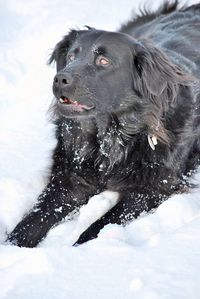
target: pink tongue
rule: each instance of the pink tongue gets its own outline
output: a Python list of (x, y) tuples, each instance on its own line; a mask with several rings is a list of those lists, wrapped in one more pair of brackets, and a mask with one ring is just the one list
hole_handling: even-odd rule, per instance
[(63, 103), (70, 104), (77, 107), (78, 108), (84, 109), (86, 110), (90, 110), (94, 107), (89, 107), (86, 105), (81, 104), (76, 101), (74, 101), (68, 98), (62, 97), (62, 100), (65, 102)]

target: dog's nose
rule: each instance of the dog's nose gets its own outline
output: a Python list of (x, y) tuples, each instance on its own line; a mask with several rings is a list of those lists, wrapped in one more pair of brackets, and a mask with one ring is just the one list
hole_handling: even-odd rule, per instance
[(72, 82), (72, 78), (69, 74), (63, 73), (58, 73), (54, 78), (54, 83), (53, 83), (55, 88), (57, 89), (61, 89), (61, 90), (67, 87), (68, 84), (69, 86)]

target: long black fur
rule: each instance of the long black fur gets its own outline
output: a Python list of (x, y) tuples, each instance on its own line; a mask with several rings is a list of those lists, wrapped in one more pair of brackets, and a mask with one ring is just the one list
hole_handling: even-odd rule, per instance
[[(96, 237), (103, 226), (109, 223), (125, 224), (145, 211), (152, 210), (174, 193), (187, 191), (190, 186), (188, 179), (199, 165), (200, 151), (200, 21), (200, 4), (177, 9), (178, 4), (176, 0), (172, 4), (166, 3), (154, 13), (145, 12), (127, 23), (116, 33), (103, 31), (88, 27), (87, 30), (73, 30), (57, 44), (50, 59), (50, 63), (56, 61), (58, 74), (55, 78), (53, 89), (56, 100), (51, 108), (57, 128), (57, 146), (53, 155), (53, 166), (48, 185), (40, 196), (36, 205), (22, 220), (8, 237), (9, 241), (19, 246), (34, 247), (45, 237), (50, 228), (66, 217), (70, 213), (87, 203), (90, 197), (105, 190), (119, 191), (120, 201), (100, 219), (94, 223), (82, 234), (77, 242), (79, 244)], [(95, 108), (88, 111), (69, 110), (69, 106), (58, 103), (59, 97), (77, 99), (79, 103), (89, 106), (94, 104)], [(100, 56), (107, 56), (112, 63), (107, 66), (99, 66), (96, 62)], [(153, 151), (148, 143), (148, 136), (157, 138), (158, 144)], [(70, 61), (70, 53), (76, 54), (76, 60)]]

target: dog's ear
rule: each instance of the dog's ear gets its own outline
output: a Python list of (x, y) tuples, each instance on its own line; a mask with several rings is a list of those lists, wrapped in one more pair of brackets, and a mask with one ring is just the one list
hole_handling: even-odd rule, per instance
[(188, 79), (184, 73), (180, 68), (170, 61), (170, 60), (162, 51), (151, 44), (143, 41), (142, 43), (136, 43), (134, 46), (134, 69), (136, 70), (137, 74), (139, 80), (136, 80), (140, 92), (141, 88), (144, 92), (145, 88), (151, 94), (155, 96), (160, 96), (166, 88), (176, 89), (176, 86), (180, 84), (185, 84)]
[(191, 85), (192, 78), (183, 71), (170, 60), (164, 52), (148, 42), (144, 40), (140, 41), (134, 41), (133, 48), (133, 86), (138, 95), (144, 100), (144, 106), (148, 107), (143, 114), (144, 124), (146, 125), (149, 143), (155, 147), (156, 142), (158, 140), (165, 144), (170, 142), (170, 137), (163, 122), (163, 118), (172, 103), (176, 100), (179, 90), (180, 85)]
[(68, 50), (72, 45), (79, 34), (81, 32), (76, 30), (71, 30), (68, 35), (65, 35), (61, 41), (57, 43), (48, 61), (48, 64), (50, 64), (54, 62), (56, 62), (57, 68), (58, 71), (62, 66), (66, 58)]

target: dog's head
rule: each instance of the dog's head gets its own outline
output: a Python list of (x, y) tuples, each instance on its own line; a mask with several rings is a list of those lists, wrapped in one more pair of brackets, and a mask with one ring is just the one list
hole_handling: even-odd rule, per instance
[(124, 33), (102, 31), (91, 28), (88, 30), (72, 31), (57, 44), (50, 58), (49, 63), (56, 61), (57, 71), (53, 84), (53, 92), (57, 100), (56, 107), (58, 113), (65, 117), (96, 117), (101, 114), (114, 114), (120, 121), (121, 131), (127, 138), (143, 130), (147, 130), (150, 135), (155, 136), (161, 140), (167, 142), (167, 134), (162, 123), (163, 116), (168, 111), (170, 103), (175, 99), (177, 94), (179, 85), (186, 83), (186, 77), (182, 71), (170, 61), (164, 53), (146, 41), (139, 41)]

